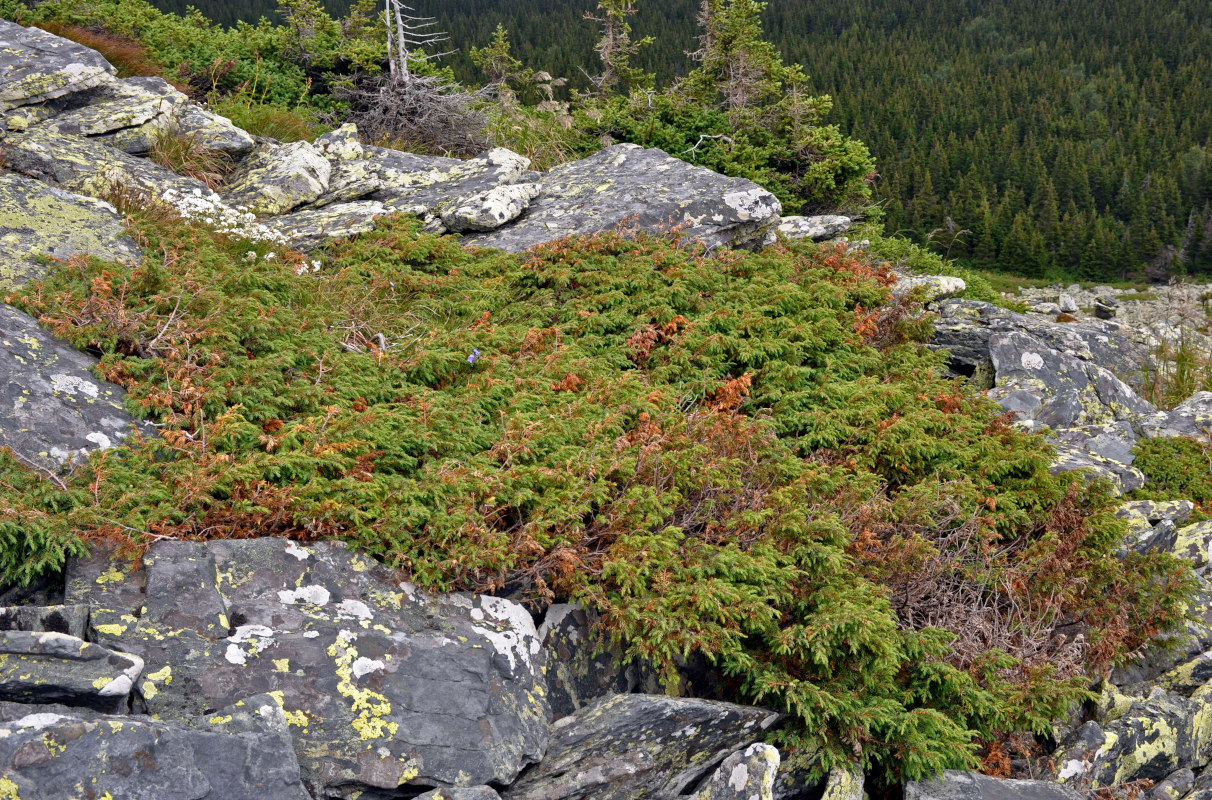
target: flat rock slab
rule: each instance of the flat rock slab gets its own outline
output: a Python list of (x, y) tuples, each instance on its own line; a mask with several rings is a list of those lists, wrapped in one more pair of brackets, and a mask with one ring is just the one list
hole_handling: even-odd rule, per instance
[(1172, 410), (1159, 412), (1143, 420), (1141, 424), (1142, 432), (1145, 438), (1200, 437), (1208, 436), (1212, 429), (1212, 392), (1199, 392)]
[[(382, 202), (374, 200), (362, 200), (348, 203), (338, 203), (320, 208), (310, 208), (284, 215), (263, 220), (265, 225), (285, 238), (291, 248), (307, 253), (330, 240), (347, 238), (373, 230), (379, 218), (402, 212), (394, 212), (387, 209)], [(417, 212), (425, 213), (420, 207)]]
[(134, 241), (127, 236), (117, 210), (107, 202), (67, 192), (20, 175), (0, 173), (0, 290), (10, 290), (29, 280), (45, 274), (46, 264), (38, 258), (44, 256), (64, 260), (75, 255), (87, 255), (113, 261), (139, 260), (141, 255)]
[(398, 786), (429, 787), (504, 785), (542, 756), (547, 746), (549, 712), (543, 692), (539, 641), (529, 614), (511, 601), (463, 594), (433, 598), (394, 578), (374, 561), (333, 543), (302, 546), (279, 538), (205, 543), (161, 542), (151, 547), (141, 569), (100, 557), (68, 563), (69, 597), (92, 604), (91, 629), (98, 642), (142, 656), (147, 666), (137, 687), (143, 709), (165, 720), (183, 720), (231, 703), (251, 691), (280, 695), (307, 786), (318, 796), (337, 797), (396, 790)]
[(18, 631), (0, 631), (0, 700), (27, 703), (57, 703), (119, 713), (125, 712), (129, 694), (144, 665), (142, 659), (133, 655), (117, 652), (63, 633)]
[(0, 445), (10, 447), (21, 459), (48, 469), (57, 469), (71, 458), (81, 459), (93, 451), (118, 445), (138, 427), (151, 431), (134, 421), (124, 407), (125, 392), (119, 386), (96, 379), (91, 371), (97, 360), (52, 337), (29, 316), (10, 306), (0, 304), (0, 373), (8, 378), (0, 391)]
[(135, 157), (93, 138), (61, 134), (46, 125), (38, 125), (23, 133), (6, 137), (5, 166), (14, 171), (76, 193), (103, 198), (118, 188), (144, 193), (157, 199), (170, 189), (184, 196), (196, 191), (209, 195), (210, 191), (201, 181), (176, 174), (146, 159)]
[(726, 177), (705, 168), (693, 166), (658, 150), (624, 144), (608, 147), (587, 158), (555, 167), (541, 177), (543, 192), (517, 222), (492, 232), (467, 237), (468, 243), (513, 252), (523, 251), (536, 245), (574, 235), (585, 235), (622, 227), (658, 234), (678, 229), (687, 237), (711, 248), (759, 244), (771, 228), (778, 224), (781, 205), (775, 196), (748, 180)]
[(939, 779), (909, 782), (904, 787), (904, 800), (1079, 800), (1083, 796), (1069, 786), (1046, 781), (1022, 780), (994, 778), (974, 772), (946, 770)]
[(99, 86), (111, 80), (115, 70), (98, 52), (36, 28), (26, 28), (0, 18), (0, 111), (41, 102)]
[(656, 800), (675, 800), (689, 786), (712, 772), (722, 759), (759, 739), (782, 718), (778, 713), (761, 708), (704, 700), (633, 694), (608, 697), (553, 724), (551, 744), (544, 759), (501, 794), (507, 800), (618, 800), (641, 797)]
[(0, 631), (56, 632), (83, 639), (86, 635), (89, 612), (88, 607), (83, 605), (59, 605), (55, 606), (16, 606), (0, 608)]
[(94, 137), (129, 154), (140, 154), (149, 152), (157, 135), (174, 127), (176, 115), (181, 108), (189, 102), (187, 97), (166, 84), (167, 91), (156, 91), (143, 83), (117, 80), (110, 83), (97, 90), (85, 105), (62, 112), (43, 124), (63, 134)]
[(912, 274), (907, 272), (896, 272), (896, 282), (891, 288), (891, 292), (894, 297), (900, 298), (912, 295), (924, 303), (932, 303), (957, 296), (967, 290), (966, 282), (959, 278), (950, 276)]
[(1056, 447), (1057, 455), (1052, 468), (1053, 474), (1084, 469), (1091, 478), (1107, 478), (1119, 495), (1130, 492), (1144, 485), (1146, 477), (1132, 465), (1135, 457), (1132, 450), (1136, 443), (1135, 434), (1129, 422), (1114, 422), (1102, 425), (1089, 425), (1058, 429), (1048, 436), (1048, 441)]
[(136, 800), (310, 800), (311, 796), (303, 789), (284, 714), (273, 698), (262, 694), (182, 726), (137, 716), (106, 716), (61, 706), (0, 703), (0, 785), (13, 793), (5, 796), (28, 800), (60, 800), (64, 798), (107, 798)]

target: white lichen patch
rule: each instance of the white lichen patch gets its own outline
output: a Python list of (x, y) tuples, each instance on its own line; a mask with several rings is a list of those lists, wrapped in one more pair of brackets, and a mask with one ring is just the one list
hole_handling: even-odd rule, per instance
[(331, 594), (325, 587), (318, 585), (308, 585), (292, 590), (282, 590), (278, 592), (279, 601), (284, 604), (291, 605), (303, 602), (321, 606), (325, 605), (331, 600)]
[(99, 396), (100, 388), (96, 383), (76, 376), (59, 373), (55, 373), (50, 375), (52, 389), (56, 392), (60, 392), (71, 395), (83, 395), (91, 399), (95, 399)]

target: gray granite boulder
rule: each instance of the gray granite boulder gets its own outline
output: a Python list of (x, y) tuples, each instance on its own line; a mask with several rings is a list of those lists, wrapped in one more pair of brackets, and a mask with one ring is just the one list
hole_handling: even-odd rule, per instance
[(26, 28), (0, 18), (0, 112), (19, 106), (35, 104), (102, 85), (111, 81), (115, 70), (98, 52), (36, 28)]
[(1118, 421), (1131, 421), (1157, 410), (1109, 370), (1095, 363), (1055, 350), (1036, 337), (1020, 331), (992, 333), (989, 339), (989, 352), (996, 378), (997, 391), (990, 395), (994, 398), (1019, 390), (1035, 395), (1042, 403), (1028, 415), (1019, 416), (1053, 428), (1108, 424)]
[(1116, 512), (1116, 516), (1127, 521), (1131, 534), (1140, 535), (1166, 520), (1179, 524), (1186, 521), (1194, 510), (1194, 504), (1187, 500), (1161, 501), (1133, 501), (1122, 504)]
[(978, 383), (978, 389), (993, 386), (989, 347), (990, 337), (998, 333), (1025, 332), (1044, 346), (1059, 353), (1104, 368), (1123, 380), (1141, 375), (1150, 362), (1150, 343), (1144, 334), (1118, 322), (1089, 319), (1063, 324), (1038, 315), (1017, 313), (985, 302), (961, 299), (948, 299), (937, 303), (934, 335), (931, 346), (949, 351), (951, 368), (961, 375), (983, 374), (988, 382)]
[(9, 135), (5, 141), (5, 162), (9, 169), (66, 190), (94, 197), (105, 197), (116, 189), (141, 192), (158, 199), (169, 189), (185, 196), (197, 191), (210, 195), (209, 189), (200, 181), (176, 174), (146, 159), (135, 157), (95, 139), (58, 133), (49, 126), (39, 125), (21, 134)]
[(904, 789), (904, 800), (1081, 800), (1082, 795), (1071, 787), (1047, 781), (1004, 779), (996, 778), (973, 772), (947, 770), (936, 779), (907, 782)]
[(601, 698), (618, 694), (661, 694), (661, 685), (657, 671), (640, 664), (624, 662), (618, 648), (612, 647), (608, 639), (593, 628), (597, 616), (592, 610), (573, 604), (557, 604), (549, 607), (539, 631), (539, 637), (546, 655), (546, 692), (551, 708), (553, 719), (558, 720), (574, 713)]
[(1212, 520), (1206, 520), (1202, 522), (1179, 528), (1176, 534), (1171, 552), (1190, 561), (1195, 569), (1200, 569), (1207, 566), (1212, 560)]
[(128, 86), (137, 88), (152, 95), (159, 96), (172, 105), (173, 113), (171, 128), (177, 135), (190, 138), (197, 145), (208, 150), (221, 152), (238, 159), (251, 151), (255, 145), (255, 140), (250, 134), (232, 124), (230, 119), (214, 113), (193, 102), (160, 77), (134, 77), (122, 81)]
[(791, 216), (781, 217), (777, 225), (777, 233), (791, 240), (808, 239), (819, 241), (833, 238), (847, 231), (852, 224), (852, 219), (848, 217), (839, 215), (819, 215), (815, 216)]
[(329, 161), (317, 147), (306, 141), (280, 145), (266, 144), (247, 157), (236, 171), (230, 175), (219, 194), (228, 206), (245, 209), (257, 215), (276, 215), (285, 213), (318, 199), (328, 191), (332, 168)]
[(89, 611), (88, 607), (83, 605), (57, 605), (55, 606), (22, 606), (0, 607), (0, 631), (23, 631), (60, 633), (83, 639), (86, 634)]
[(1144, 485), (1145, 476), (1132, 466), (1135, 457), (1132, 451), (1137, 439), (1129, 422), (1115, 422), (1102, 425), (1088, 425), (1058, 429), (1048, 436), (1048, 441), (1056, 447), (1057, 453), (1052, 470), (1055, 473), (1085, 470), (1089, 476), (1107, 478), (1119, 494), (1130, 492)]
[(88, 255), (112, 261), (138, 261), (141, 255), (133, 240), (128, 237), (115, 208), (104, 201), (69, 193), (23, 176), (7, 173), (0, 175), (0, 290), (10, 290), (30, 279), (42, 276), (47, 268), (39, 256), (63, 259), (76, 255)]
[(655, 233), (679, 229), (686, 238), (698, 241), (709, 247), (758, 245), (779, 220), (781, 205), (773, 195), (750, 181), (722, 176), (710, 170), (685, 163), (657, 149), (644, 149), (634, 145), (612, 145), (585, 159), (557, 166), (542, 176), (543, 191), (522, 217), (509, 226), (467, 238), (468, 243), (518, 253), (535, 245), (574, 235), (591, 234), (620, 227)]
[[(773, 800), (773, 786), (780, 762), (779, 750), (769, 745), (756, 742), (744, 750), (734, 753), (726, 758), (702, 787), (692, 795), (693, 800)], [(835, 800), (859, 800), (859, 798), (839, 798)]]
[(192, 725), (177, 725), (139, 716), (108, 716), (61, 706), (0, 703), (0, 788), (12, 792), (6, 796), (27, 800), (48, 800), (66, 798), (148, 800), (312, 800), (302, 785), (283, 712), (271, 697), (261, 695), (192, 721)]
[(777, 713), (760, 708), (694, 699), (632, 694), (607, 697), (553, 724), (550, 746), (543, 760), (500, 794), (507, 800), (620, 800), (642, 797), (654, 800), (674, 800), (697, 781), (710, 774), (723, 758), (763, 737), (782, 718)]
[[(382, 202), (374, 200), (362, 200), (348, 203), (339, 203), (319, 208), (308, 208), (288, 214), (263, 220), (265, 225), (285, 237), (291, 247), (306, 253), (330, 240), (347, 238), (373, 230), (379, 218), (395, 213), (385, 208)], [(425, 214), (423, 208), (417, 208), (417, 213)]]
[(1160, 781), (1176, 770), (1203, 768), (1212, 758), (1212, 708), (1206, 696), (1208, 688), (1205, 684), (1189, 698), (1158, 690), (1147, 699), (1134, 699), (1103, 727), (1094, 721), (1087, 722), (1065, 739), (1053, 754), (1058, 782), (1089, 786), (1095, 789), (1138, 779)]
[(1190, 437), (1205, 437), (1212, 434), (1212, 392), (1203, 391), (1195, 394), (1172, 410), (1158, 412), (1142, 420), (1141, 425), (1142, 434), (1146, 438)]
[(549, 712), (543, 694), (539, 640), (528, 612), (508, 600), (466, 595), (431, 597), (400, 581), (370, 559), (332, 543), (303, 546), (278, 539), (204, 542), (162, 542), (152, 546), (141, 566), (97, 556), (68, 563), (68, 598), (91, 604), (90, 630), (98, 642), (142, 656), (147, 667), (137, 687), (139, 708), (168, 721), (182, 721), (232, 703), (250, 691), (269, 693), (281, 701), (308, 788), (324, 797), (376, 797), (400, 787), (466, 787), (507, 784), (547, 749)]
[(117, 652), (64, 633), (0, 630), (0, 700), (27, 703), (56, 703), (118, 713), (126, 712), (129, 694), (144, 665), (138, 656)]
[(463, 198), (459, 198), (441, 210), (440, 219), (447, 230), (454, 232), (473, 232), (492, 231), (518, 218), (528, 207), (531, 201), (540, 194), (541, 188), (538, 183), (522, 183), (497, 187)]
[(132, 433), (136, 425), (124, 407), (125, 393), (119, 386), (96, 379), (91, 372), (98, 360), (52, 337), (29, 316), (7, 305), (0, 305), (0, 372), (8, 378), (0, 392), (0, 446), (8, 446), (23, 460), (53, 471), (72, 458), (80, 459), (95, 450), (115, 446)]
[(377, 147), (366, 147), (374, 161), (383, 187), (371, 197), (383, 201), (387, 207), (393, 210), (418, 206), (434, 209), (497, 187), (530, 181), (529, 159), (503, 148), (496, 148), (467, 160), (423, 156)]
[(966, 282), (957, 277), (936, 275), (921, 275), (904, 272), (896, 272), (896, 282), (891, 288), (892, 295), (899, 298), (913, 295), (925, 303), (932, 303), (962, 294), (967, 288)]

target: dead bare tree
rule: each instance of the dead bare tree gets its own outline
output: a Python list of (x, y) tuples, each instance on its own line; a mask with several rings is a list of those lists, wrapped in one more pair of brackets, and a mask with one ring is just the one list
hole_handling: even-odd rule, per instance
[(425, 70), (422, 65), (449, 53), (430, 51), (449, 41), (448, 34), (436, 29), (436, 18), (417, 16), (414, 9), (399, 0), (384, 0), (383, 21), (387, 28), (388, 74), (366, 78), (341, 93), (352, 107), (352, 116), (363, 136), (370, 141), (449, 155), (473, 155), (486, 147), (485, 116), (475, 107), (482, 96), (467, 91), (450, 79), (432, 70)]

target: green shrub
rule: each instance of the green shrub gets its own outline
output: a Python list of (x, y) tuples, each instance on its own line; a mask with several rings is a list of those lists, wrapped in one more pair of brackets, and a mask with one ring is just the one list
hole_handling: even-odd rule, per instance
[(1173, 499), (1186, 499), (1198, 503), (1212, 506), (1212, 441), (1181, 437), (1152, 439), (1139, 442), (1134, 450), (1136, 456), (1133, 465), (1144, 473), (1147, 480), (1145, 487), (1135, 492), (1133, 496), (1140, 499), (1168, 500)]
[[(976, 744), (1008, 730), (1040, 731), (1086, 693), (1087, 677), (1181, 620), (1186, 568), (1168, 555), (1113, 557), (1124, 526), (1111, 516), (1107, 493), (1049, 474), (1050, 450), (1041, 439), (1006, 428), (997, 408), (939, 377), (939, 357), (917, 344), (924, 324), (903, 305), (886, 306), (888, 274), (839, 252), (807, 245), (705, 257), (691, 246), (614, 234), (550, 243), (522, 256), (463, 249), (455, 238), (422, 235), (415, 220), (398, 220), (328, 251), (321, 274), (300, 257), (222, 238), (164, 211), (131, 209), (131, 220), (148, 256), (140, 266), (77, 262), (26, 288), (20, 304), (73, 343), (105, 352), (99, 371), (128, 389), (130, 408), (161, 423), (159, 440), (94, 455), (58, 492), (12, 463), (0, 463), (0, 533), (33, 530), (32, 541), (0, 535), (0, 562), (14, 581), (59, 563), (81, 538), (112, 537), (140, 547), (156, 535), (192, 538), (262, 535), (344, 538), (435, 589), (512, 590), (541, 603), (560, 597), (599, 608), (608, 632), (671, 674), (677, 657), (699, 650), (732, 677), (737, 697), (786, 709), (797, 722), (778, 735), (789, 744), (823, 749), (822, 766), (858, 759), (874, 777), (892, 780), (971, 763)], [(1060, 623), (1085, 625), (1085, 644), (1076, 647), (1053, 634)]]

